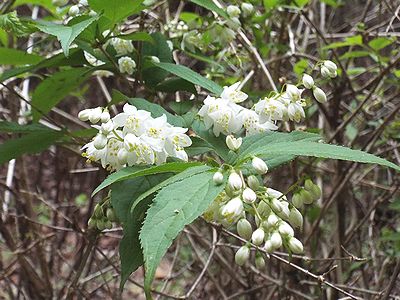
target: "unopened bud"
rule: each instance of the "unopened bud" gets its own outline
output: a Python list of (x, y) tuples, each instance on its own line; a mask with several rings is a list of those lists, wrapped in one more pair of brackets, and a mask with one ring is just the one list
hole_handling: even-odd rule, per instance
[(118, 162), (122, 165), (126, 164), (127, 162), (128, 155), (128, 151), (124, 148), (121, 148), (118, 152), (117, 154)]
[(97, 134), (93, 141), (93, 143), (94, 147), (98, 150), (104, 149), (107, 144), (108, 141), (107, 136), (106, 136), (103, 134)]
[(115, 222), (117, 218), (116, 217), (114, 209), (112, 209), (111, 207), (107, 209), (106, 214), (108, 220), (112, 222)]
[(109, 110), (104, 110), (101, 114), (100, 121), (103, 123), (105, 123), (109, 121), (110, 119), (110, 115), (108, 111)]
[(289, 221), (292, 226), (300, 228), (303, 226), (303, 217), (301, 213), (297, 208), (293, 207), (290, 210)]
[(275, 249), (273, 245), (272, 244), (271, 240), (270, 239), (266, 241), (264, 247), (265, 251), (269, 253), (272, 253)]
[(223, 183), (224, 179), (223, 174), (220, 172), (218, 171), (214, 173), (213, 178), (213, 182), (217, 185), (219, 185)]
[(243, 2), (241, 5), (241, 8), (243, 17), (247, 17), (251, 15), (253, 13), (254, 9), (253, 5), (250, 3)]
[(264, 269), (265, 267), (265, 259), (261, 256), (263, 255), (257, 255), (255, 259), (255, 264), (257, 269)]
[(262, 216), (266, 216), (270, 214), (271, 210), (270, 206), (264, 201), (260, 201), (260, 202), (257, 207), (257, 209), (258, 213)]
[(78, 118), (82, 121), (88, 121), (92, 111), (91, 109), (87, 109), (80, 111), (78, 114)]
[(239, 220), (237, 224), (237, 231), (240, 237), (244, 238), (242, 239), (250, 240), (251, 237), (253, 232), (252, 229), (252, 227), (250, 223), (247, 219), (243, 218)]
[(88, 221), (88, 227), (89, 229), (93, 229), (97, 227), (97, 224), (96, 219), (92, 218), (91, 217)]
[(250, 250), (247, 246), (243, 246), (236, 252), (235, 257), (235, 261), (237, 265), (242, 266), (247, 262), (250, 256)]
[(333, 62), (329, 60), (325, 60), (323, 63), (323, 66), (327, 68), (329, 72), (333, 73), (337, 71), (337, 65)]
[(229, 5), (227, 8), (227, 12), (229, 16), (229, 17), (233, 18), (234, 17), (238, 17), (240, 14), (241, 13), (240, 8), (234, 5)]
[(269, 227), (272, 227), (276, 225), (279, 220), (277, 216), (275, 214), (271, 214), (267, 219), (267, 224), (268, 222)]
[(293, 193), (292, 199), (292, 203), (295, 207), (299, 209), (302, 208), (304, 203), (301, 197), (300, 193), (295, 193), (294, 195)]
[(276, 213), (278, 213), (282, 211), (282, 209), (281, 202), (276, 198), (272, 198), (270, 201), (270, 205), (272, 210)]
[(313, 78), (309, 75), (307, 74), (303, 74), (302, 81), (303, 84), (305, 88), (310, 89), (314, 86), (314, 82)]
[(297, 239), (293, 237), (291, 237), (288, 242), (288, 246), (291, 251), (296, 254), (300, 254), (304, 251), (302, 243)]
[(110, 119), (108, 122), (104, 123), (101, 125), (101, 129), (102, 133), (107, 134), (111, 132), (114, 128), (114, 124)]
[(325, 78), (330, 78), (331, 73), (328, 68), (327, 68), (324, 66), (322, 66), (321, 69), (321, 75)]
[(240, 190), (242, 187), (242, 180), (240, 176), (235, 172), (233, 172), (229, 175), (228, 182), (229, 186), (234, 190)]
[(304, 189), (303, 188), (300, 192), (300, 196), (304, 204), (312, 204), (314, 200), (314, 198), (312, 194), (308, 191)]
[(280, 234), (278, 233), (280, 232), (275, 232), (271, 235), (270, 239), (272, 246), (274, 250), (280, 248), (282, 245), (282, 239)]
[(95, 124), (99, 122), (101, 117), (102, 112), (102, 108), (101, 107), (97, 107), (97, 108), (92, 109), (89, 117), (89, 121), (93, 124)]
[(255, 175), (251, 175), (247, 178), (247, 182), (249, 186), (252, 190), (257, 191), (260, 185), (260, 183), (258, 179)]
[(283, 236), (294, 236), (294, 231), (292, 227), (287, 223), (286, 222), (282, 222), (279, 226), (278, 229), (279, 233)]
[(261, 174), (266, 174), (268, 170), (268, 168), (265, 162), (261, 159), (257, 157), (254, 157), (252, 160), (252, 165), (254, 169), (255, 169), (258, 174), (263, 175)]
[(264, 241), (265, 233), (263, 229), (261, 228), (259, 228), (253, 232), (251, 239), (252, 239), (252, 243), (258, 246), (262, 244)]
[(253, 190), (249, 188), (245, 188), (242, 194), (242, 198), (244, 202), (250, 204), (255, 202), (257, 198), (256, 194)]
[(243, 211), (243, 204), (241, 199), (237, 197), (235, 198), (230, 200), (226, 205), (222, 207), (221, 211), (221, 215), (226, 218), (232, 219), (241, 215)]
[(313, 94), (316, 100), (321, 103), (325, 103), (327, 100), (327, 98), (325, 92), (321, 89), (317, 87), (314, 86), (313, 90)]
[(236, 138), (231, 135), (228, 135), (226, 138), (226, 143), (229, 149), (233, 151), (235, 151), (239, 149), (242, 143), (242, 138)]
[(75, 15), (79, 14), (79, 9), (78, 5), (72, 5), (69, 10), (68, 13), (71, 16), (77, 16)]

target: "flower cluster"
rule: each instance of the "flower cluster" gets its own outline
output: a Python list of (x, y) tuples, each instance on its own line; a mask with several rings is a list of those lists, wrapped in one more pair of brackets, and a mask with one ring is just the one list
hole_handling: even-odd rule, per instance
[(171, 38), (175, 38), (183, 36), (189, 29), (188, 25), (183, 21), (179, 21), (173, 20), (168, 23), (164, 25), (164, 30), (168, 32), (170, 37)]
[(151, 116), (150, 112), (143, 110), (138, 110), (136, 107), (126, 103), (123, 108), (123, 112), (118, 114), (111, 119), (110, 115), (107, 109), (99, 107), (92, 109), (86, 109), (80, 112), (78, 116), (82, 121), (89, 121), (93, 124), (102, 123), (99, 125), (93, 125), (98, 131), (97, 135), (87, 144), (82, 149), (86, 151), (82, 155), (92, 161), (100, 161), (103, 167), (112, 170), (118, 170), (125, 166), (160, 164), (166, 162), (168, 157), (174, 157), (185, 161), (189, 160), (184, 148), (191, 145), (191, 139), (186, 134), (188, 128), (176, 127), (168, 123), (165, 114), (155, 119)]
[[(305, 186), (300, 188), (293, 196), (291, 204), (284, 194), (271, 188), (264, 187), (261, 183), (260, 178), (269, 171), (266, 163), (258, 157), (253, 157), (252, 164), (253, 173), (245, 177), (241, 171), (231, 170), (228, 179), (225, 189), (210, 206), (204, 215), (206, 220), (218, 222), (225, 227), (230, 227), (235, 224), (239, 236), (257, 246), (263, 247), (266, 252), (270, 253), (284, 246), (290, 251), (298, 254), (303, 252), (303, 245), (294, 235), (294, 228), (303, 228), (303, 216), (299, 210), (305, 204), (310, 204), (321, 196), (321, 191), (309, 178), (305, 182)], [(250, 258), (250, 243), (240, 247), (235, 256), (235, 260), (238, 265), (242, 265)], [(223, 169), (213, 175), (214, 184), (221, 185), (224, 181)], [(264, 258), (258, 253), (254, 261), (259, 268), (265, 265)], [(254, 230), (250, 220), (255, 219), (256, 230)]]

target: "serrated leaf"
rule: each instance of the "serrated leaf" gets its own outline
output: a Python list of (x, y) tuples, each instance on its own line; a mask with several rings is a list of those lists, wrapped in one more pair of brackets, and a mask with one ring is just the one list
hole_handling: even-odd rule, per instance
[(222, 91), (222, 87), (210, 80), (204, 77), (190, 69), (182, 65), (178, 65), (170, 63), (155, 63), (154, 65), (175, 75), (194, 84), (198, 85), (215, 94), (220, 95)]
[(229, 17), (225, 11), (219, 7), (211, 0), (189, 0), (192, 2), (209, 10), (214, 12), (223, 17), (228, 19)]
[(56, 142), (64, 136), (64, 133), (60, 131), (49, 130), (43, 131), (33, 132), (25, 135), (19, 138), (7, 140), (0, 145), (0, 165), (10, 160), (18, 157), (24, 154), (31, 154), (40, 152)]
[(223, 189), (224, 185), (217, 186), (213, 183), (211, 171), (199, 174), (169, 185), (162, 189), (157, 195), (147, 213), (140, 235), (140, 239), (143, 250), (146, 274), (145, 277), (145, 289), (147, 297), (151, 297), (150, 290), (156, 269), (163, 256), (177, 235), (183, 230), (184, 226), (192, 222), (202, 214)]
[(92, 197), (101, 190), (108, 186), (117, 182), (138, 177), (155, 174), (172, 172), (173, 173), (181, 172), (188, 168), (200, 165), (200, 162), (172, 162), (156, 166), (138, 166), (126, 167), (108, 176), (92, 193)]
[[(67, 26), (43, 21), (37, 21), (36, 27), (40, 30), (44, 32), (57, 37), (61, 44), (65, 56), (69, 56), (69, 48), (71, 44), (78, 36), (81, 33), (93, 22), (98, 19), (98, 16), (94, 16), (80, 22), (71, 26)], [(112, 2), (114, 1), (109, 1)]]
[(140, 12), (144, 7), (142, 4), (143, 0), (114, 0), (110, 1), (98, 0), (89, 0), (88, 2), (91, 9), (92, 9), (98, 13), (102, 13), (106, 17), (111, 20), (113, 24), (118, 22), (133, 14)]
[(32, 108), (33, 120), (35, 121), (39, 120), (42, 113), (46, 114), (57, 104), (65, 97), (78, 87), (90, 76), (92, 69), (90, 68), (74, 68), (61, 71), (52, 75), (41, 82), (34, 91), (32, 97)]
[(40, 62), (43, 58), (40, 56), (35, 54), (31, 54), (24, 51), (19, 50), (10, 48), (0, 48), (0, 64), (5, 65), (16, 65), (35, 64)]
[(352, 150), (352, 149), (340, 146), (321, 143), (317, 143), (312, 141), (282, 141), (269, 144), (262, 145), (250, 151), (247, 151), (245, 155), (239, 156), (239, 160), (243, 161), (252, 157), (253, 156), (273, 157), (277, 155), (309, 156), (322, 158), (326, 158), (351, 161), (365, 163), (376, 164), (392, 168), (400, 172), (400, 167), (384, 159), (368, 153), (358, 150)]

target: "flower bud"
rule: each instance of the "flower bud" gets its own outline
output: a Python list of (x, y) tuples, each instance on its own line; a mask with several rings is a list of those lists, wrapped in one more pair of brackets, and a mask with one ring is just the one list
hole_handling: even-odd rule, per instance
[(77, 5), (72, 5), (69, 10), (68, 13), (71, 16), (77, 16), (75, 15), (79, 14), (79, 6)]
[(282, 245), (282, 239), (280, 234), (278, 233), (280, 232), (274, 232), (271, 236), (270, 238), (271, 244), (273, 248), (273, 249), (277, 249), (281, 247)]
[(289, 220), (290, 224), (295, 227), (301, 228), (303, 225), (303, 217), (301, 213), (297, 208), (293, 207), (290, 209)]
[(247, 178), (247, 182), (250, 188), (255, 191), (259, 189), (260, 183), (258, 179), (255, 175), (251, 175)]
[(325, 60), (323, 63), (323, 66), (328, 69), (329, 72), (332, 73), (336, 72), (337, 70), (337, 65), (333, 62), (329, 60)]
[(98, 219), (102, 219), (104, 216), (102, 208), (100, 204), (96, 204), (94, 208), (94, 216)]
[(309, 191), (311, 190), (314, 184), (311, 179), (309, 179), (309, 178), (305, 180), (304, 184), (304, 188)]
[(280, 201), (276, 198), (272, 198), (270, 201), (270, 205), (272, 210), (276, 213), (278, 213), (282, 211), (282, 206)]
[(254, 169), (255, 169), (258, 174), (263, 175), (261, 174), (266, 174), (268, 170), (268, 168), (265, 162), (261, 159), (257, 157), (254, 157), (252, 160), (252, 165)]
[(266, 241), (264, 247), (265, 251), (269, 253), (271, 253), (275, 250), (273, 245), (272, 244), (271, 240), (270, 239)]
[(240, 8), (234, 5), (229, 5), (227, 8), (227, 12), (229, 16), (229, 17), (234, 18), (232, 17), (237, 17), (239, 16), (241, 12)]
[(112, 222), (115, 222), (117, 218), (116, 217), (114, 209), (112, 209), (111, 207), (107, 209), (106, 214), (107, 219)]
[(124, 148), (122, 148), (118, 151), (117, 156), (119, 164), (123, 165), (127, 163), (128, 153), (128, 151)]
[(82, 121), (88, 121), (92, 111), (92, 109), (85, 109), (81, 111), (78, 114), (78, 118)]
[(320, 187), (312, 182), (311, 179), (307, 179), (305, 182), (304, 187), (306, 190), (310, 192), (314, 199), (315, 200), (319, 199), (321, 196), (321, 191)]
[(237, 197), (232, 199), (227, 203), (227, 204), (223, 206), (221, 210), (221, 214), (224, 218), (233, 219), (241, 215), (243, 211), (243, 204), (241, 199)]
[(278, 229), (279, 233), (283, 236), (294, 236), (294, 231), (292, 227), (287, 223), (286, 222), (282, 222), (279, 226)]
[(96, 219), (92, 218), (91, 217), (88, 221), (88, 227), (89, 229), (93, 229), (97, 227), (97, 223)]
[(282, 209), (277, 215), (283, 219), (288, 220), (290, 213), (289, 207), (289, 203), (286, 201), (280, 201), (280, 204)]
[(288, 242), (288, 246), (291, 251), (296, 254), (300, 254), (304, 251), (302, 243), (296, 238), (292, 237), (291, 237)]
[(303, 74), (302, 81), (303, 84), (305, 88), (309, 89), (313, 88), (314, 84), (314, 80), (313, 79), (310, 75), (307, 74)]
[(229, 175), (228, 182), (229, 186), (234, 190), (239, 190), (241, 189), (243, 184), (242, 181), (241, 177), (235, 172), (233, 172)]
[(250, 3), (243, 2), (241, 5), (241, 8), (243, 17), (247, 17), (251, 15), (253, 13), (254, 9), (253, 5)]
[(317, 87), (314, 86), (313, 93), (314, 96), (317, 101), (321, 103), (325, 103), (327, 100), (327, 98), (325, 92), (321, 89)]
[(256, 194), (253, 190), (249, 188), (245, 188), (242, 194), (242, 198), (244, 202), (250, 204), (255, 202), (257, 198)]
[(101, 107), (97, 107), (97, 108), (92, 109), (89, 116), (89, 121), (93, 124), (95, 124), (99, 122), (101, 117), (102, 112), (102, 108)]
[(69, 1), (67, 0), (52, 0), (52, 4), (59, 7), (63, 6), (67, 4), (68, 4)]
[(257, 269), (264, 269), (265, 267), (265, 261), (263, 257), (261, 256), (263, 255), (257, 255), (255, 259), (255, 264)]
[(259, 228), (253, 232), (251, 239), (252, 239), (252, 243), (258, 246), (260, 246), (264, 241), (265, 233), (263, 229), (261, 228)]
[(253, 232), (252, 229), (252, 227), (250, 223), (247, 219), (243, 218), (239, 220), (237, 224), (237, 231), (240, 237), (241, 237), (247, 240), (250, 240), (251, 237)]
[(303, 188), (300, 192), (300, 196), (304, 204), (312, 204), (314, 200), (314, 198), (312, 194), (308, 191), (304, 189)]
[(226, 143), (228, 147), (230, 150), (235, 151), (239, 149), (242, 143), (242, 138), (236, 138), (231, 135), (228, 135), (226, 138)]
[(110, 119), (109, 121), (102, 124), (101, 127), (101, 132), (106, 135), (107, 134), (111, 132), (114, 128), (114, 124)]
[(156, 63), (160, 63), (160, 59), (156, 56), (151, 56), (150, 58), (151, 62)]
[(106, 135), (102, 134), (97, 134), (93, 141), (93, 143), (94, 147), (98, 150), (100, 150), (106, 147), (108, 140)]
[(291, 84), (287, 84), (286, 87), (286, 91), (288, 95), (289, 95), (291, 99), (295, 101), (300, 100), (301, 96), (301, 92), (296, 86)]
[(250, 250), (247, 246), (243, 246), (236, 252), (235, 257), (235, 261), (237, 265), (242, 266), (247, 262), (250, 256)]
[(295, 193), (292, 197), (292, 203), (295, 207), (299, 209), (303, 207), (303, 203), (304, 204), (302, 199), (300, 193)]
[(100, 120), (103, 123), (105, 123), (109, 121), (110, 119), (110, 115), (108, 111), (109, 110), (104, 110), (101, 115)]
[(268, 226), (271, 227), (275, 226), (279, 220), (277, 216), (275, 214), (271, 214), (267, 219)]
[(328, 68), (327, 68), (324, 66), (322, 66), (321, 69), (321, 75), (325, 78), (329, 78), (331, 77), (331, 73)]
[(100, 231), (104, 231), (102, 230), (106, 229), (106, 222), (102, 219), (100, 219), (96, 221), (97, 229)]
[(223, 183), (224, 179), (223, 174), (220, 172), (218, 171), (214, 173), (213, 178), (213, 182), (217, 185), (219, 185)]
[(112, 229), (113, 226), (111, 221), (107, 220), (105, 223), (105, 229)]
[(262, 216), (266, 216), (270, 214), (271, 210), (271, 209), (268, 204), (264, 201), (260, 201), (260, 202), (257, 207), (257, 209), (258, 213)]

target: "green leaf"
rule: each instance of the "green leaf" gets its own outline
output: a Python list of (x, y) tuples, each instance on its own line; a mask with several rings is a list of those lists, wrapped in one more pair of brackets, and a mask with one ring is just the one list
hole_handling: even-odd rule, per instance
[(35, 121), (39, 120), (42, 113), (46, 114), (57, 104), (65, 97), (77, 88), (91, 75), (91, 68), (72, 68), (53, 74), (40, 83), (32, 94), (33, 120)]
[(155, 63), (154, 65), (171, 73), (192, 83), (198, 85), (215, 94), (220, 95), (222, 91), (222, 87), (210, 80), (206, 78), (186, 67), (182, 65), (178, 65), (170, 63)]
[(400, 172), (400, 167), (384, 159), (368, 153), (358, 150), (352, 150), (352, 149), (340, 146), (321, 143), (317, 143), (313, 141), (283, 141), (261, 145), (251, 151), (246, 151), (246, 154), (240, 156), (240, 161), (247, 160), (253, 156), (274, 157), (277, 155), (310, 156), (314, 157), (335, 159), (351, 161), (365, 163), (376, 164), (389, 167), (394, 169)]
[(333, 49), (343, 47), (351, 46), (362, 45), (363, 43), (362, 36), (360, 35), (354, 35), (356, 36), (349, 37), (344, 40), (346, 41), (332, 43), (322, 48), (325, 49)]
[(144, 7), (142, 4), (143, 0), (114, 0), (110, 1), (98, 0), (89, 0), (88, 2), (90, 7), (97, 13), (102, 13), (106, 17), (111, 20), (113, 24), (118, 22), (133, 14), (140, 12)]
[(212, 182), (213, 173), (207, 172), (192, 176), (183, 180), (169, 185), (163, 188), (157, 195), (147, 213), (140, 235), (140, 239), (143, 250), (146, 274), (144, 284), (147, 297), (151, 297), (150, 290), (156, 269), (163, 256), (177, 235), (183, 230), (184, 226), (192, 222), (206, 210), (209, 205), (218, 195), (224, 189), (224, 184), (217, 186)]
[(108, 176), (93, 192), (92, 197), (101, 190), (110, 185), (119, 181), (125, 180), (148, 175), (171, 172), (178, 173), (190, 167), (196, 166), (200, 164), (199, 162), (170, 162), (172, 163), (167, 163), (157, 166), (141, 166), (127, 167), (120, 170)]
[(39, 62), (43, 59), (41, 56), (34, 54), (30, 54), (24, 51), (8, 48), (0, 48), (0, 64), (7, 65), (16, 65), (35, 64)]
[(49, 132), (54, 131), (45, 126), (41, 124), (37, 124), (37, 123), (33, 124), (21, 125), (15, 122), (0, 121), (0, 132), (19, 133), (28, 133), (42, 131)]
[(352, 52), (347, 52), (341, 56), (340, 55), (340, 59), (356, 58), (368, 56), (370, 53), (367, 51), (350, 51)]
[[(94, 16), (80, 22), (71, 26), (67, 26), (43, 21), (37, 21), (36, 27), (40, 30), (44, 32), (57, 37), (61, 44), (65, 56), (69, 56), (69, 49), (71, 44), (79, 35), (81, 33), (93, 22), (98, 19), (98, 16)], [(109, 3), (113, 3), (115, 1), (109, 1)]]
[(122, 39), (134, 41), (143, 41), (148, 42), (154, 44), (155, 42), (153, 38), (149, 33), (145, 32), (134, 32), (134, 33), (118, 35), (116, 36)]
[(263, 0), (264, 7), (267, 9), (271, 9), (276, 7), (276, 5), (277, 7), (280, 1), (278, 0)]
[(378, 51), (392, 44), (396, 39), (394, 38), (379, 37), (370, 41), (368, 44), (373, 50)]
[(177, 91), (185, 91), (189, 92), (193, 94), (197, 94), (197, 92), (193, 84), (190, 82), (181, 78), (170, 78), (158, 84), (155, 88), (158, 91), (170, 93), (174, 93)]
[(195, 120), (192, 126), (193, 129), (199, 138), (200, 138), (205, 142), (207, 146), (215, 151), (223, 160), (228, 161), (229, 161), (230, 158), (229, 151), (228, 147), (226, 146), (225, 137), (221, 135), (217, 137), (212, 133), (210, 133), (210, 130), (205, 129), (205, 127), (204, 122), (199, 120)]
[(229, 19), (229, 17), (225, 11), (219, 7), (211, 0), (189, 0), (192, 2), (209, 10), (214, 12), (223, 17)]
[(150, 112), (153, 118), (161, 117), (164, 113), (165, 114), (169, 123), (176, 126), (183, 127), (185, 124), (185, 120), (180, 116), (176, 116), (172, 114), (167, 111), (161, 106), (157, 104), (153, 103), (141, 98), (130, 98), (128, 101), (129, 103), (139, 109), (145, 110)]
[(40, 152), (46, 149), (64, 136), (64, 133), (60, 131), (49, 130), (43, 131), (33, 132), (25, 135), (19, 138), (8, 140), (4, 142), (0, 145), (0, 165), (12, 159), (16, 158), (25, 154), (31, 154)]

